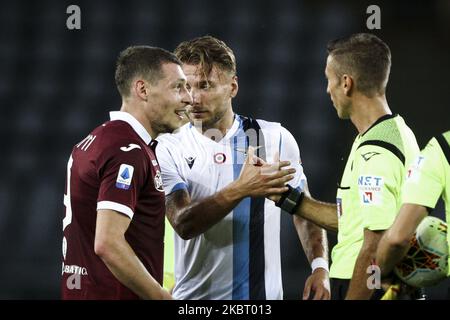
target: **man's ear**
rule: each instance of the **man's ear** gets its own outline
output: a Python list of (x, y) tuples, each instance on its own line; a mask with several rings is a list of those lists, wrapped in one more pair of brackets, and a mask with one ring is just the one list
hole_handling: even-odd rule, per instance
[(133, 89), (136, 95), (141, 99), (147, 101), (149, 93), (149, 89), (148, 85), (145, 81), (140, 79), (141, 80), (137, 80), (134, 82)]
[(231, 90), (230, 94), (231, 98), (233, 98), (237, 95), (239, 87), (238, 84), (238, 78), (237, 76), (233, 76), (231, 84)]
[(354, 85), (353, 78), (347, 74), (344, 74), (342, 77), (342, 85), (346, 96), (350, 96)]

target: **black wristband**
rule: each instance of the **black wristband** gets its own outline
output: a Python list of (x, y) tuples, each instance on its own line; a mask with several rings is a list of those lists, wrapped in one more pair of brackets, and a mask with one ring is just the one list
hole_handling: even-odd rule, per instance
[(289, 190), (283, 193), (280, 198), (275, 204), (275, 205), (279, 207), (283, 210), (287, 212), (292, 215), (297, 211), (297, 209), (300, 205), (304, 197), (304, 193), (302, 192), (297, 191), (299, 190), (293, 188), (289, 185), (286, 186), (290, 189)]

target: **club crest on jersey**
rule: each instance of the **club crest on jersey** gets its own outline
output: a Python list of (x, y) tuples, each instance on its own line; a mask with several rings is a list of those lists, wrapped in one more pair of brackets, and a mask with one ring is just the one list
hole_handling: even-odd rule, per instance
[(194, 164), (196, 158), (191, 156), (187, 158), (185, 158), (185, 159), (190, 169), (191, 169)]
[(364, 205), (377, 205), (381, 204), (383, 187), (384, 187), (384, 181), (383, 177), (377, 176), (365, 175), (367, 176), (359, 176), (358, 180), (358, 184), (361, 203)]
[(164, 192), (163, 185), (162, 177), (160, 172), (161, 171), (157, 170), (154, 179), (154, 183), (156, 190), (161, 191), (159, 192)]
[(125, 164), (121, 164), (118, 175), (116, 181), (116, 187), (120, 189), (128, 190), (130, 188), (133, 174), (134, 170), (134, 167), (130, 165)]
[(216, 153), (213, 158), (214, 158), (214, 162), (217, 164), (223, 164), (226, 160), (226, 155), (223, 153)]

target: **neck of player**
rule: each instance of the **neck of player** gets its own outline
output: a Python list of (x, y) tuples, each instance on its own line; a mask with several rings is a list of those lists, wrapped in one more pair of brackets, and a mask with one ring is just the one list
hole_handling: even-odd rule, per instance
[(120, 111), (129, 113), (130, 114), (144, 127), (151, 137), (153, 139), (154, 139), (158, 136), (160, 132), (157, 132), (152, 128), (150, 120), (146, 115), (142, 108), (136, 107), (135, 106), (128, 103), (122, 103), (122, 105)]
[(215, 129), (220, 131), (223, 138), (227, 133), (228, 131), (232, 126), (234, 122), (234, 113), (232, 108), (230, 104), (230, 107), (228, 108), (220, 119), (208, 126), (208, 125), (203, 124), (202, 127), (196, 127), (198, 131), (203, 131), (202, 134), (205, 134), (206, 131), (210, 129)]
[(361, 96), (354, 104), (352, 109), (353, 109), (352, 115), (350, 117), (351, 121), (355, 126), (360, 134), (364, 133), (380, 118), (385, 115), (392, 114), (386, 99), (385, 95), (382, 95), (369, 98), (365, 96)]

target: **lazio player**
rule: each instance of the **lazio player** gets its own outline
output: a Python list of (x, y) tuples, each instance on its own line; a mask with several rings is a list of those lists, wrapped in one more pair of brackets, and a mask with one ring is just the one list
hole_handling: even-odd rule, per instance
[[(375, 258), (377, 247), (383, 233), (393, 222), (401, 204), (401, 189), (405, 174), (405, 166), (410, 164), (419, 151), (415, 137), (401, 116), (392, 114), (386, 99), (385, 92), (391, 65), (391, 56), (389, 47), (377, 37), (371, 34), (355, 34), (348, 38), (331, 42), (328, 47), (328, 55), (325, 73), (328, 80), (328, 91), (340, 119), (350, 119), (357, 129), (358, 134), (354, 142), (340, 183), (337, 191), (336, 204), (328, 204), (316, 201), (292, 189), (280, 198), (271, 197), (272, 200), (278, 200), (277, 205), (289, 212), (299, 215), (328, 229), (338, 231), (338, 241), (332, 252), (332, 262), (330, 273), (333, 299), (371, 299), (374, 290), (367, 287), (368, 275), (367, 271)], [(381, 294), (381, 290), (376, 293)]]
[[(403, 257), (406, 253), (409, 247), (409, 241), (413, 235), (421, 221), (425, 218), (429, 211), (435, 208), (438, 199), (442, 196), (445, 203), (446, 211), (446, 221), (450, 222), (450, 130), (443, 134), (431, 139), (408, 171), (408, 176), (403, 191), (403, 204), (399, 213), (393, 225), (386, 233), (381, 240), (377, 253), (377, 263), (381, 269), (383, 277), (388, 275), (394, 267)], [(450, 245), (450, 237), (448, 234), (447, 241)]]
[[(307, 181), (301, 165), (299, 148), (292, 134), (278, 123), (249, 118), (234, 113), (232, 102), (238, 91), (235, 56), (232, 51), (224, 42), (210, 36), (205, 36), (181, 43), (174, 52), (183, 63), (193, 101), (188, 110), (190, 122), (172, 134), (159, 136), (158, 157), (162, 167), (161, 172), (166, 193), (166, 214), (175, 231), (175, 273), (176, 283), (172, 293), (176, 299), (211, 299), (258, 300), (283, 298), (280, 235), (280, 209), (264, 197), (285, 192), (288, 188), (283, 185), (289, 180), (293, 186), (304, 191), (307, 187)], [(328, 299), (329, 295), (327, 250), (326, 235), (324, 230), (296, 216), (293, 221), (313, 271), (306, 281), (303, 298)], [(271, 173), (249, 164), (255, 151), (262, 160), (280, 158), (285, 161), (275, 160), (276, 167), (293, 166), (275, 173)]]

